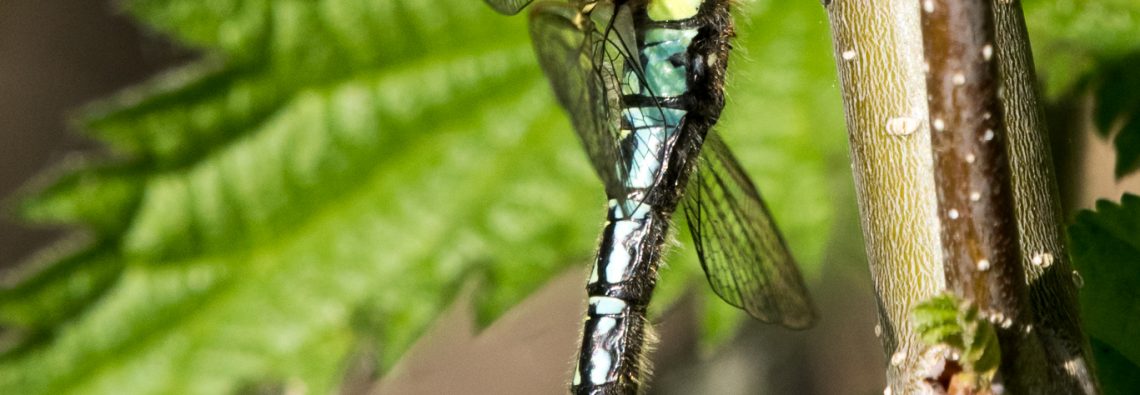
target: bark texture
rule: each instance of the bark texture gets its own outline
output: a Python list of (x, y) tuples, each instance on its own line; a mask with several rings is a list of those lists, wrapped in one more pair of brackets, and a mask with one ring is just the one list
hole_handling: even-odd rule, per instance
[(888, 356), (887, 381), (893, 393), (919, 393), (923, 387), (918, 372), (925, 369), (922, 356), (930, 349), (919, 340), (910, 321), (910, 312), (914, 305), (940, 292), (944, 287), (928, 126), (926, 122), (927, 110), (918, 5), (911, 1), (834, 0), (827, 4), (850, 142), (851, 158), (868, 258), (878, 300), (883, 347)]
[(1007, 389), (1014, 393), (1039, 393), (1048, 381), (1041, 378), (1048, 371), (1039, 340), (1028, 333), (1034, 322), (1032, 310), (1027, 302), (1025, 277), (1021, 263), (1011, 188), (1010, 166), (1006, 155), (1007, 137), (998, 91), (999, 79), (996, 65), (995, 30), (991, 0), (922, 0), (922, 31), (927, 69), (927, 87), (943, 252), (947, 286), (952, 293), (977, 305), (982, 315), (994, 324), (1001, 347), (1001, 376)]
[(1033, 331), (1041, 341), (1058, 391), (1067, 394), (1099, 394), (1091, 363), (1091, 351), (1081, 325), (1074, 272), (1065, 243), (1063, 226), (1066, 222), (1062, 214), (1056, 175), (1041, 98), (1038, 90), (1031, 48), (1020, 1), (995, 0), (994, 5), (997, 65), (1003, 84), (1002, 99), (1009, 142), (1008, 146), (1022, 264), (1029, 289), (1029, 299), (1036, 316)]
[(927, 83), (932, 141), (947, 287), (960, 297), (972, 301), (999, 326), (1008, 327), (1022, 318), (1025, 277), (1020, 266), (1017, 233), (1012, 199), (1009, 164), (1006, 155), (1006, 132), (998, 96), (998, 78), (994, 60), (994, 28), (989, 0), (922, 0), (925, 57), (928, 65)]
[[(909, 318), (912, 306), (945, 289), (930, 141), (920, 23), (921, 2), (912, 0), (824, 0), (830, 22), (850, 142), (852, 164), (869, 262), (878, 300), (883, 346), (888, 358), (887, 381), (892, 393), (922, 393), (929, 389), (921, 382), (932, 368), (929, 357), (935, 353), (917, 338)], [(1087, 341), (1081, 331), (1073, 273), (1064, 245), (1063, 226), (1053, 165), (1023, 17), (1018, 1), (993, 0), (996, 41), (994, 50), (1001, 82), (1001, 97), (1008, 140), (1008, 152), (1020, 253), (1032, 311), (1038, 311), (1028, 332), (1038, 336), (1049, 373), (1043, 375), (1039, 393), (1096, 393)]]

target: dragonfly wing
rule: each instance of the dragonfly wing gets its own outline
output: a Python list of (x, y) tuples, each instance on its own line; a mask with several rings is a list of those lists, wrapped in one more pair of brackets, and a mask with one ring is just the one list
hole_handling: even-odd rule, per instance
[(486, 3), (499, 13), (506, 15), (512, 15), (516, 14), (532, 2), (534, 0), (485, 0)]
[(694, 241), (695, 247), (712, 289), (725, 301), (746, 311), (752, 316), (764, 322), (777, 323), (793, 328), (807, 328), (816, 320), (814, 309), (795, 261), (767, 208), (754, 185), (723, 142), (711, 132), (703, 145), (697, 173), (690, 178), (683, 207)]
[(530, 21), (530, 31), (539, 61), (561, 106), (566, 110), (595, 170), (603, 181), (610, 196), (619, 196), (623, 194), (621, 179), (622, 164), (629, 162), (619, 149), (620, 118), (617, 110), (620, 106), (620, 95), (616, 68), (624, 63), (619, 59), (611, 59), (612, 53), (606, 51), (606, 41), (601, 40), (591, 21), (580, 15), (576, 8), (568, 4), (555, 2), (541, 2), (534, 6)]

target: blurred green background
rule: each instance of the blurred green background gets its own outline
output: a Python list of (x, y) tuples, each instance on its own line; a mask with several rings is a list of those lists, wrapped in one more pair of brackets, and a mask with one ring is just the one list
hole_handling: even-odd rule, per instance
[[(0, 260), (7, 284), (0, 297), (0, 393), (204, 393), (561, 393), (569, 376), (583, 312), (582, 285), (604, 214), (602, 190), (535, 64), (523, 17), (501, 17), (474, 0), (184, 1), (69, 2), (16, 0), (0, 3), (0, 191), (24, 226), (6, 217), (0, 224)], [(753, 323), (710, 293), (682, 228), (654, 303), (660, 334), (652, 394), (712, 393), (865, 394), (882, 392), (885, 362), (875, 332), (875, 301), (864, 259), (826, 15), (816, 2), (753, 1), (739, 8), (726, 111), (718, 128), (759, 185), (800, 261), (823, 317), (818, 327), (796, 333)], [(1135, 48), (1135, 39), (1095, 40), (1096, 30), (1042, 28), (1096, 26), (1140, 7), (1123, 3), (1070, 18), (1073, 2), (1056, 1), (1029, 10), (1043, 69), (1051, 95), (1067, 106), (1085, 90), (1100, 60)], [(1075, 127), (1081, 134), (1058, 134), (1066, 164), (1070, 207), (1087, 207), (1096, 196), (1116, 196), (1134, 180), (1112, 178), (1112, 145), (1087, 127)], [(1116, 36), (1136, 31), (1136, 18), (1108, 25)]]

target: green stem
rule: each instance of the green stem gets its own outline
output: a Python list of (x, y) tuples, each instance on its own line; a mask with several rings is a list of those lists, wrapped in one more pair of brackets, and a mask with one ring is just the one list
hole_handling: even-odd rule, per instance
[(870, 2), (865, 0), (833, 0), (827, 7), (831, 25), (850, 142), (851, 157), (868, 259), (878, 299), (883, 346), (888, 356), (887, 381), (893, 393), (918, 393), (921, 382), (919, 360), (930, 348), (921, 342), (910, 321), (910, 312), (915, 305), (941, 292), (944, 287), (940, 248), (930, 142), (926, 124), (927, 110), (918, 7), (911, 1)]

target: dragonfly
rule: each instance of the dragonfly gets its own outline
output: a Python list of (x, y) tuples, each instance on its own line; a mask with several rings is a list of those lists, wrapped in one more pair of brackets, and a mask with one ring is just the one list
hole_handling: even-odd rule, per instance
[(809, 327), (817, 318), (795, 261), (757, 189), (725, 143), (712, 131), (724, 106), (724, 81), (733, 30), (728, 0), (572, 0), (568, 1), (484, 0), (501, 14), (515, 14), (530, 5), (530, 33), (540, 64), (605, 187), (608, 200), (605, 225), (586, 289), (589, 299), (580, 351), (570, 390), (576, 394), (636, 394), (646, 368), (643, 355), (650, 323), (645, 318), (674, 214), (680, 207), (688, 224), (695, 248), (711, 288), (720, 298), (761, 321), (798, 329)]

